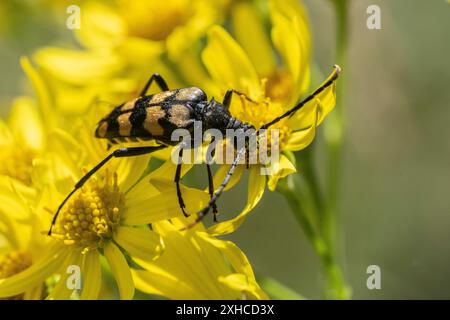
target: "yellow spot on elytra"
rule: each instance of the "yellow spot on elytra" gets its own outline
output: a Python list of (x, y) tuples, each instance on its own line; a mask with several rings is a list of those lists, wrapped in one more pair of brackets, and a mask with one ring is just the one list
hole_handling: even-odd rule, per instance
[(191, 118), (189, 109), (185, 106), (180, 104), (172, 105), (169, 112), (170, 116), (170, 122), (180, 128), (185, 127), (187, 122)]
[(184, 88), (179, 90), (175, 97), (176, 100), (195, 100), (205, 95), (203, 91), (200, 89), (195, 87), (192, 87), (188, 88)]
[(134, 108), (136, 101), (140, 98), (136, 98), (127, 102), (121, 107), (121, 111), (128, 111)]
[(149, 102), (151, 104), (157, 104), (162, 102), (168, 97), (174, 94), (174, 91), (166, 91), (164, 92), (160, 92), (153, 95), (152, 96)]
[(156, 106), (154, 107), (150, 107), (146, 109), (147, 114), (144, 123), (144, 127), (151, 135), (156, 137), (161, 136), (163, 135), (164, 131), (160, 124), (157, 121), (165, 116), (165, 111), (160, 108), (162, 107)]
[(131, 130), (131, 124), (129, 119), (131, 114), (131, 112), (126, 112), (128, 113), (121, 114), (117, 119), (119, 126), (119, 134), (124, 137), (126, 137), (130, 136)]
[(98, 126), (96, 132), (96, 137), (102, 138), (106, 137), (106, 136), (108, 125), (106, 121), (102, 121)]

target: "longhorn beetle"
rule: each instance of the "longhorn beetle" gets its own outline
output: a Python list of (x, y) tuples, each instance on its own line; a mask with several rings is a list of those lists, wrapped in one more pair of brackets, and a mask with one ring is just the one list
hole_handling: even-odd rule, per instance
[[(48, 234), (50, 235), (59, 213), (66, 202), (91, 176), (113, 158), (130, 157), (148, 154), (167, 147), (176, 145), (180, 142), (171, 140), (171, 133), (177, 129), (186, 129), (192, 132), (194, 125), (194, 121), (201, 121), (203, 132), (209, 129), (217, 129), (225, 134), (226, 129), (256, 130), (254, 126), (233, 117), (228, 110), (230, 105), (233, 94), (237, 94), (251, 102), (256, 102), (238, 91), (231, 89), (226, 92), (222, 103), (216, 102), (213, 97), (209, 102), (204, 91), (196, 87), (185, 88), (170, 90), (165, 81), (159, 74), (154, 73), (143, 88), (138, 98), (122, 104), (112, 110), (109, 114), (99, 121), (95, 134), (97, 138), (108, 140), (109, 146), (122, 142), (142, 140), (155, 140), (159, 146), (141, 146), (116, 149), (82, 177), (59, 206), (53, 218)], [(210, 200), (206, 206), (199, 212), (194, 224), (199, 222), (212, 208), (214, 215), (214, 221), (216, 221), (216, 201), (225, 188), (247, 147), (239, 149), (224, 179), (215, 193), (210, 165), (206, 163), (208, 177)], [(260, 130), (265, 130), (282, 119), (292, 115), (324, 90), (335, 82), (340, 72), (340, 66), (334, 65), (335, 71), (330, 79), (309, 96), (281, 115), (260, 127), (256, 134), (257, 136)], [(182, 213), (187, 217), (180, 187), (180, 183), (183, 147), (180, 147), (175, 177), (178, 200)], [(146, 96), (147, 91), (154, 80), (162, 92)]]

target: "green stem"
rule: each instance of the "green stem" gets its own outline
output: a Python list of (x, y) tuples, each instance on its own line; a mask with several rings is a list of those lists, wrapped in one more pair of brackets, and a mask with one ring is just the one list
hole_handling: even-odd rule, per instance
[(314, 157), (315, 145), (313, 142), (310, 146), (301, 152), (296, 153), (295, 156), (296, 163), (299, 168), (301, 168), (302, 176), (307, 183), (312, 195), (315, 208), (316, 212), (320, 214), (323, 210), (323, 203), (324, 203), (318, 177), (315, 170), (314, 163)]
[(309, 193), (302, 189), (294, 183), (295, 176), (290, 176), (278, 182), (277, 191), (283, 195), (287, 201), (296, 219), (318, 255), (322, 264), (327, 281), (325, 296), (326, 299), (347, 299), (349, 296), (349, 292), (345, 284), (342, 272), (337, 262), (328, 245), (322, 236), (319, 228), (320, 223), (317, 219), (317, 211), (314, 210), (315, 206), (305, 205), (313, 196), (301, 196)]
[(328, 149), (327, 204), (322, 232), (325, 241), (329, 250), (329, 256), (324, 261), (325, 266), (328, 277), (327, 289), (334, 292), (330, 295), (336, 298), (348, 298), (345, 284), (341, 270), (338, 263), (339, 259), (339, 240), (338, 229), (339, 202), (342, 173), (342, 151), (344, 143), (345, 121), (345, 96), (346, 78), (345, 74), (348, 70), (346, 69), (348, 30), (348, 21), (347, 17), (348, 7), (348, 0), (334, 0), (336, 12), (336, 63), (342, 67), (343, 74), (338, 82), (336, 96), (337, 98), (336, 107), (327, 122), (325, 133), (325, 137)]
[[(293, 175), (279, 181), (277, 189), (286, 199), (297, 221), (312, 244), (321, 261), (326, 279), (325, 298), (330, 299), (348, 299), (351, 291), (345, 282), (342, 270), (339, 263), (339, 244), (337, 219), (339, 210), (339, 195), (340, 191), (342, 150), (345, 125), (344, 121), (345, 89), (346, 76), (339, 78), (336, 92), (337, 100), (336, 107), (325, 123), (325, 137), (328, 154), (327, 165), (327, 186), (325, 195), (321, 190), (318, 178), (315, 174), (313, 156), (313, 148), (309, 148), (295, 157), (291, 154), (286, 154), (292, 162), (296, 162), (302, 169), (301, 177)], [(341, 66), (345, 75), (346, 69), (347, 35), (348, 31), (347, 18), (348, 0), (334, 0), (336, 11), (336, 63)]]

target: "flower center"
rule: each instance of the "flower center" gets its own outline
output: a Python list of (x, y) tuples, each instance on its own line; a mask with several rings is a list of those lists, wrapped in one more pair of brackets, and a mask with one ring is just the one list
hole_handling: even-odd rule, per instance
[[(24, 270), (31, 266), (32, 262), (31, 256), (29, 253), (20, 251), (13, 251), (4, 256), (0, 261), (0, 279), (9, 277), (19, 273)], [(6, 299), (13, 300), (19, 300), (23, 299), (23, 294), (15, 296)]]
[(32, 149), (24, 147), (18, 146), (8, 145), (0, 146), (2, 151), (0, 154), (0, 174), (9, 176), (21, 181), (27, 185), (31, 185), (31, 177), (32, 161), (35, 153)]
[[(236, 104), (232, 111), (232, 115), (244, 122), (250, 123), (257, 129), (261, 127), (264, 124), (269, 122), (286, 111), (282, 104), (273, 100), (269, 95), (256, 100), (257, 103), (250, 102), (241, 96), (240, 104)], [(279, 151), (281, 151), (289, 136), (291, 130), (287, 124), (287, 118), (284, 118), (270, 127), (270, 129), (278, 130)], [(267, 131), (267, 149), (272, 150), (272, 143), (270, 130)], [(263, 78), (262, 83), (264, 87), (267, 80)]]
[(185, 24), (193, 16), (192, 5), (188, 0), (148, 0), (144, 1), (120, 1), (120, 8), (129, 27), (131, 35), (156, 41), (165, 40), (174, 30), (177, 27)]
[(90, 249), (102, 247), (107, 240), (111, 239), (114, 230), (120, 219), (120, 211), (124, 204), (124, 196), (120, 191), (117, 182), (117, 175), (106, 171), (104, 178), (100, 180), (95, 176), (90, 178), (86, 183), (66, 204), (62, 210), (54, 229), (52, 236), (63, 241), (68, 245), (77, 245), (84, 249)]
[(294, 88), (293, 87), (293, 83), (291, 78), (286, 70), (282, 69), (277, 69), (267, 78), (267, 82), (265, 84), (265, 94), (273, 100), (276, 101), (288, 101)]
[(9, 277), (18, 273), (24, 270), (29, 267), (32, 263), (31, 256), (26, 252), (18, 251), (14, 251), (9, 253), (3, 257), (0, 261), (0, 279)]

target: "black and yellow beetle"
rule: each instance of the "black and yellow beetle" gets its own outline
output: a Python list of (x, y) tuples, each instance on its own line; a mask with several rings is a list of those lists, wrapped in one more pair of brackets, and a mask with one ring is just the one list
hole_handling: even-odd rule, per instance
[[(59, 206), (53, 218), (48, 234), (51, 235), (52, 229), (60, 211), (69, 198), (97, 171), (113, 158), (137, 156), (150, 153), (180, 143), (171, 139), (173, 131), (179, 129), (194, 130), (194, 122), (199, 120), (202, 124), (202, 130), (216, 129), (225, 134), (227, 129), (255, 130), (254, 126), (233, 117), (228, 111), (233, 93), (238, 94), (250, 101), (255, 102), (238, 91), (232, 89), (227, 91), (221, 104), (213, 99), (208, 101), (205, 92), (199, 88), (194, 87), (169, 90), (165, 81), (160, 75), (155, 73), (150, 78), (138, 97), (117, 107), (99, 122), (95, 134), (97, 138), (108, 140), (110, 146), (126, 141), (143, 140), (153, 140), (161, 144), (157, 146), (143, 146), (123, 148), (119, 148), (111, 153), (77, 182), (74, 188)], [(214, 218), (217, 211), (215, 203), (228, 183), (246, 148), (240, 148), (237, 152), (228, 173), (215, 193), (210, 165), (206, 162), (208, 175), (210, 200), (207, 206), (197, 213), (197, 223), (213, 208)], [(336, 71), (330, 79), (309, 96), (288, 111), (259, 128), (256, 134), (261, 130), (266, 129), (282, 119), (291, 115), (329, 86), (338, 78), (340, 67), (335, 66)], [(174, 181), (177, 187), (177, 194), (180, 207), (184, 215), (189, 216), (184, 210), (185, 206), (181, 193), (180, 182), (183, 148), (180, 148), (177, 168)], [(146, 96), (147, 91), (154, 80), (162, 92)]]

